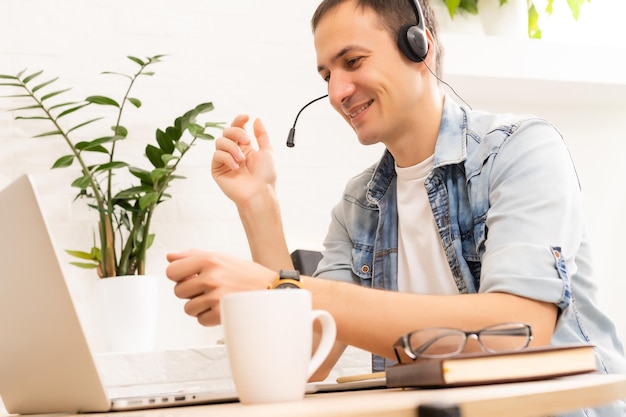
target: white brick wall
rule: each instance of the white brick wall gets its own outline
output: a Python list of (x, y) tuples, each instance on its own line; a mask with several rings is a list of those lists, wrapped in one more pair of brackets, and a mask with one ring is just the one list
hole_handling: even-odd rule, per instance
[[(338, 143), (327, 136), (331, 130), (350, 132), (332, 113), (328, 105), (320, 104), (303, 115), (298, 126), (297, 147), (288, 150), (283, 144), (296, 112), (308, 100), (324, 93), (326, 88), (317, 75), (308, 21), (317, 1), (295, 2), (284, 1), (268, 10), (259, 1), (121, 1), (37, 0), (25, 2), (0, 0), (0, 72), (13, 74), (26, 67), (32, 70), (44, 69), (50, 78), (59, 76), (58, 86), (74, 86), (67, 98), (81, 99), (92, 94), (118, 96), (120, 84), (115, 77), (100, 75), (101, 70), (125, 72), (136, 69), (126, 55), (142, 57), (157, 54), (169, 54), (163, 62), (154, 66), (155, 76), (142, 78), (135, 92), (144, 104), (140, 111), (130, 110), (125, 123), (138, 143), (133, 146), (133, 156), (143, 153), (143, 138), (152, 138), (155, 127), (163, 127), (183, 112), (203, 101), (213, 101), (216, 109), (207, 115), (208, 120), (229, 122), (237, 113), (247, 113), (254, 117), (262, 117), (271, 134), (276, 147), (285, 222), (291, 248), (306, 247), (318, 248), (325, 231), (329, 211), (343, 185), (344, 169), (354, 172), (373, 161), (379, 150), (360, 148), (349, 133), (340, 139), (350, 152), (339, 151)], [(224, 251), (249, 258), (247, 243), (232, 203), (223, 196), (210, 177), (210, 164), (213, 142), (199, 143), (186, 158), (180, 172), (188, 178), (175, 184), (172, 191), (174, 198), (160, 206), (155, 216), (154, 229), (157, 237), (151, 253), (150, 273), (163, 274), (165, 252), (196, 247)], [(48, 167), (67, 150), (58, 139), (28, 139), (42, 130), (28, 123), (14, 121), (6, 110), (16, 104), (3, 99), (0, 103), (0, 187), (24, 172), (34, 173), (47, 203), (46, 211), (54, 227), (55, 238), (61, 248), (87, 248), (91, 241), (93, 215), (81, 203), (72, 205), (73, 192), (69, 186), (76, 170), (58, 170), (51, 173)], [(172, 294), (170, 283), (164, 280), (162, 295), (163, 311), (159, 345), (168, 348), (210, 342), (221, 336), (219, 330), (204, 329), (183, 314), (181, 304)], [(83, 271), (68, 267), (68, 273), (83, 276)], [(85, 280), (76, 279), (76, 286), (87, 285)]]
[[(228, 0), (0, 0), (0, 73), (14, 73), (26, 67), (32, 70), (44, 69), (50, 77), (60, 76), (59, 85), (75, 86), (71, 94), (76, 100), (92, 94), (116, 95), (113, 79), (98, 74), (105, 70), (125, 72), (133, 67), (126, 55), (146, 56), (163, 53), (171, 55), (155, 67), (156, 77), (143, 79), (135, 94), (145, 102), (142, 110), (130, 112), (126, 124), (138, 142), (140, 135), (152, 137), (155, 128), (171, 122), (173, 118), (201, 101), (213, 101), (217, 110), (207, 116), (212, 120), (228, 122), (239, 112), (263, 119), (273, 139), (279, 172), (279, 190), (290, 248), (319, 248), (326, 229), (330, 208), (334, 205), (347, 178), (375, 160), (382, 149), (360, 147), (349, 128), (333, 112), (328, 104), (318, 103), (300, 117), (295, 149), (287, 149), (283, 143), (299, 107), (325, 92), (325, 86), (317, 74), (309, 20), (318, 0), (278, 1)], [(186, 160), (180, 172), (189, 178), (174, 184), (172, 200), (162, 204), (153, 223), (157, 239), (151, 254), (150, 274), (163, 274), (165, 253), (195, 247), (223, 251), (248, 258), (247, 243), (234, 207), (220, 192), (210, 177), (209, 167), (213, 143), (201, 143)], [(69, 186), (73, 170), (48, 171), (51, 163), (66, 150), (56, 139), (28, 139), (40, 130), (27, 123), (16, 122), (6, 110), (14, 104), (0, 99), (0, 188), (24, 172), (34, 173), (46, 203), (46, 214), (54, 225), (54, 237), (62, 248), (78, 248), (91, 242), (92, 215), (80, 205), (71, 205), (72, 193)], [(219, 329), (204, 329), (182, 313), (181, 303), (172, 296), (170, 284), (164, 278), (159, 347), (174, 348), (211, 343), (221, 336)], [(556, 117), (565, 132), (578, 133), (573, 152), (585, 183), (595, 183), (594, 142), (579, 132), (589, 133), (602, 123), (602, 134), (617, 133), (623, 143), (623, 126), (601, 115), (587, 122), (569, 114), (570, 109), (543, 109)], [(89, 286), (79, 270), (69, 267), (76, 293), (89, 297)], [(611, 288), (602, 289), (613, 313), (618, 311), (618, 301), (611, 298)], [(88, 299), (81, 299), (79, 308), (86, 312)], [(614, 251), (614, 239), (602, 244)], [(480, 98), (472, 98), (475, 106), (480, 105)], [(601, 225), (596, 225), (596, 234), (601, 235)]]

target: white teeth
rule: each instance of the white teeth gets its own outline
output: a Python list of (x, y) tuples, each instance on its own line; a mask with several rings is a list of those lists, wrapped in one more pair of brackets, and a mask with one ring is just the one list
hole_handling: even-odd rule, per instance
[(355, 112), (349, 114), (350, 118), (353, 118), (357, 116), (357, 115), (371, 105), (371, 101), (364, 105)]

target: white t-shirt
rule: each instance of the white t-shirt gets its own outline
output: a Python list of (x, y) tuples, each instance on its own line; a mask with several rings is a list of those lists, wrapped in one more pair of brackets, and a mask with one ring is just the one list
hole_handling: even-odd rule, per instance
[(419, 164), (405, 168), (395, 167), (397, 175), (398, 244), (398, 291), (405, 292), (427, 294), (459, 294), (455, 283), (440, 240), (432, 211), (429, 202), (424, 183), (433, 166), (433, 155)]

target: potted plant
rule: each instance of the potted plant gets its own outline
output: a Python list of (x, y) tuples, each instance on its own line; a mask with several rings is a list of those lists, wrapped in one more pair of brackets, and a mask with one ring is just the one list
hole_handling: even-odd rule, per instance
[[(116, 154), (117, 146), (120, 141), (129, 140), (130, 134), (123, 124), (126, 109), (130, 107), (141, 108), (142, 102), (130, 94), (140, 77), (155, 75), (149, 68), (162, 60), (163, 54), (142, 59), (132, 56), (127, 57), (139, 68), (131, 75), (112, 72), (102, 73), (126, 78), (127, 85), (120, 100), (100, 95), (88, 97), (81, 101), (63, 101), (59, 98), (70, 89), (52, 89), (57, 78), (43, 79), (43, 71), (28, 73), (24, 70), (15, 75), (0, 75), (0, 85), (17, 89), (20, 93), (4, 97), (10, 97), (30, 100), (30, 104), (13, 109), (17, 114), (16, 119), (48, 123), (51, 127), (35, 137), (61, 137), (68, 147), (68, 153), (60, 157), (53, 163), (52, 168), (63, 168), (78, 165), (81, 174), (70, 184), (78, 190), (76, 198), (85, 200), (90, 208), (94, 209), (97, 215), (97, 231), (94, 235), (94, 244), (90, 250), (66, 250), (69, 254), (79, 259), (73, 264), (79, 267), (96, 269), (99, 277), (104, 278), (108, 277), (145, 274), (146, 253), (155, 238), (150, 229), (152, 217), (158, 205), (170, 197), (167, 191), (172, 181), (181, 177), (175, 174), (182, 159), (198, 139), (215, 139), (206, 130), (212, 128), (220, 128), (221, 123), (207, 122), (201, 124), (195, 119), (202, 114), (213, 110), (213, 104), (209, 102), (200, 104), (175, 119), (172, 124), (163, 129), (156, 129), (155, 140), (146, 146), (144, 156), (151, 167), (147, 168), (130, 165)], [(92, 139), (74, 139), (80, 130), (107, 117), (88, 117), (84, 120), (72, 122), (76, 115), (92, 106), (100, 106), (102, 110), (114, 109), (108, 115), (113, 120), (109, 131), (97, 135)], [(134, 181), (127, 185), (125, 175)]]
[[(440, 0), (445, 4), (451, 19), (458, 13), (479, 14), (479, 0)], [(541, 38), (542, 33), (539, 24), (539, 20), (540, 14), (536, 5), (536, 0), (527, 0), (528, 12), (528, 37), (537, 39)], [(578, 20), (581, 7), (585, 1), (589, 2), (591, 0), (567, 0), (567, 3), (572, 13), (573, 19)], [(554, 0), (546, 0), (546, 6), (544, 10), (546, 14), (550, 15), (553, 11)], [(513, 0), (495, 0), (502, 6)]]

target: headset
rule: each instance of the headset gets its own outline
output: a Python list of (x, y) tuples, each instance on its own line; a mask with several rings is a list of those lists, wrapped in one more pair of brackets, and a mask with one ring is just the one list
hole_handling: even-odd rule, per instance
[(399, 30), (397, 43), (400, 50), (407, 58), (414, 62), (420, 62), (424, 61), (428, 53), (428, 41), (426, 35), (423, 13), (418, 0), (412, 0), (410, 2), (415, 14), (416, 20), (416, 25), (410, 24), (404, 26)]
[[(410, 60), (414, 62), (420, 62), (424, 61), (429, 51), (424, 22), (423, 13), (418, 0), (409, 0), (414, 11), (416, 19), (416, 24), (409, 24), (404, 26), (399, 30), (397, 42), (400, 51)], [(292, 127), (289, 132), (286, 144), (289, 147), (294, 147), (295, 129), (298, 118), (302, 111), (310, 105), (329, 96), (326, 94), (311, 101), (302, 107), (297, 114)], [(444, 84), (448, 85), (456, 95), (460, 98), (448, 84), (444, 82)], [(433, 73), (435, 77), (439, 78)]]

